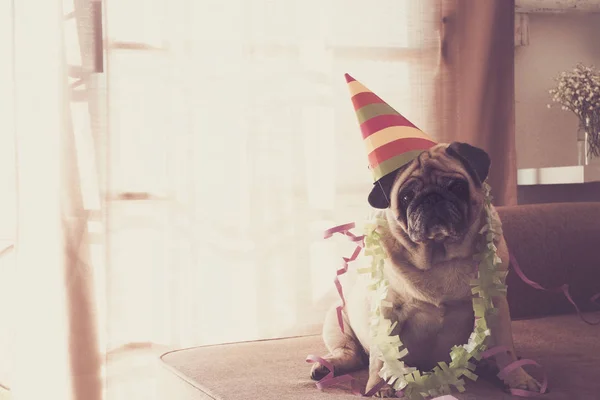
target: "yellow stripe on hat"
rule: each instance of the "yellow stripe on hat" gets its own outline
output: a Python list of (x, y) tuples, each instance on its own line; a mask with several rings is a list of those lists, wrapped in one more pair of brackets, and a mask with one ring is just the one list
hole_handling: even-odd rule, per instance
[(406, 126), (390, 126), (392, 127), (385, 128), (371, 135), (364, 139), (364, 142), (368, 153), (370, 153), (374, 150), (384, 145), (399, 139), (410, 138), (420, 138), (433, 141), (429, 136), (417, 128)]
[(351, 98), (352, 97), (360, 93), (367, 92), (372, 92), (358, 81), (353, 81), (349, 83), (348, 82), (348, 86), (350, 91)]

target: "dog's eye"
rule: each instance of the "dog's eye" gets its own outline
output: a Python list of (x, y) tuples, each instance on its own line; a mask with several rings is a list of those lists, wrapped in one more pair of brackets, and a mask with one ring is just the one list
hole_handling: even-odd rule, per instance
[(458, 197), (463, 198), (468, 197), (469, 191), (468, 183), (463, 180), (459, 179), (455, 180), (454, 180), (448, 185), (448, 190)]
[(400, 203), (403, 207), (407, 207), (410, 202), (414, 197), (414, 191), (412, 190), (408, 190), (401, 193), (399, 199), (400, 199)]

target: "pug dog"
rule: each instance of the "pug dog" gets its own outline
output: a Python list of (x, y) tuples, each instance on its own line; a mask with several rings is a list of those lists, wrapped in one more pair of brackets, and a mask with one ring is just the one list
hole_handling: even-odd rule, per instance
[[(479, 233), (486, 221), (483, 186), (490, 167), (490, 158), (485, 151), (465, 143), (437, 144), (392, 174), (386, 175), (375, 183), (368, 197), (369, 205), (381, 211), (389, 226), (381, 231), (382, 245), (388, 256), (383, 272), (389, 283), (388, 300), (394, 306), (382, 308), (383, 317), (398, 323), (391, 334), (398, 335), (410, 353), (402, 359), (407, 365), (428, 372), (440, 361), (451, 362), (449, 355), (452, 346), (466, 344), (474, 326), (474, 318), (470, 280), (476, 278), (477, 271), (472, 256), (477, 253), (476, 245), (482, 238)], [(343, 317), (345, 332), (340, 331), (335, 306), (327, 313), (323, 328), (323, 338), (329, 353), (323, 358), (333, 365), (335, 375), (341, 375), (368, 366), (369, 375), (366, 392), (383, 380), (379, 375), (383, 362), (370, 351), (372, 345), (369, 325), (371, 295), (363, 281), (358, 280), (347, 296)], [(495, 355), (496, 368), (501, 369), (517, 359), (513, 342), (508, 304), (505, 297), (495, 297), (493, 301), (499, 312), (491, 329), (493, 342), (499, 346), (505, 346), (511, 351)], [(504, 378), (504, 382), (508, 387), (540, 392), (541, 384), (520, 367)], [(498, 256), (503, 260), (499, 270), (508, 269), (508, 249), (502, 236), (496, 243)], [(330, 371), (323, 365), (316, 363), (312, 365), (311, 378), (318, 381)], [(395, 390), (386, 383), (374, 396), (379, 397), (395, 397)]]

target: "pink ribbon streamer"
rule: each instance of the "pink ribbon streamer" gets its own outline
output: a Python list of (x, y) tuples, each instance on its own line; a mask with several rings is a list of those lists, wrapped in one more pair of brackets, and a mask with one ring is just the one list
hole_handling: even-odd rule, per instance
[[(536, 392), (520, 389), (511, 388), (510, 393), (516, 396), (525, 397), (534, 397), (546, 393), (548, 385), (548, 381), (546, 373), (544, 371), (544, 377), (541, 385), (540, 392)], [(541, 368), (539, 364), (533, 360), (529, 359), (522, 359), (513, 362), (504, 367), (497, 375), (500, 379), (504, 379), (508, 373), (524, 365), (535, 365)], [(500, 353), (509, 352), (509, 348), (505, 346), (496, 346), (487, 350), (482, 353), (482, 358), (489, 358)]]
[(330, 238), (336, 233), (342, 234), (349, 237), (351, 241), (358, 243), (358, 244), (350, 258), (343, 257), (343, 266), (336, 271), (336, 275), (334, 282), (336, 288), (342, 302), (342, 305), (336, 307), (336, 311), (339, 325), (342, 332), (344, 332), (343, 314), (342, 313), (346, 303), (341, 282), (339, 281), (339, 277), (348, 271), (349, 263), (356, 260), (364, 246), (364, 235), (357, 236), (349, 231), (355, 227), (355, 223), (349, 223), (341, 225), (326, 230), (324, 234), (324, 239)]
[[(513, 254), (514, 253), (509, 252), (510, 264), (513, 266), (514, 270), (521, 280), (530, 286), (536, 289), (552, 292), (559, 293), (563, 293), (568, 301), (573, 305), (580, 319), (586, 323), (590, 325), (596, 325), (600, 324), (600, 320), (593, 322), (586, 319), (583, 315), (579, 308), (570, 295), (569, 288), (568, 284), (564, 284), (557, 288), (549, 289), (545, 288), (538, 283), (533, 281), (526, 276), (522, 270)], [(590, 298), (590, 302), (599, 306), (600, 306), (597, 302), (598, 299), (600, 299), (600, 293), (597, 293)]]
[(343, 233), (348, 231), (351, 229), (355, 228), (355, 223), (351, 222), (353, 223), (349, 223), (337, 226), (331, 228), (326, 230), (324, 233), (324, 239), (328, 239), (336, 233)]
[(308, 355), (306, 361), (306, 362), (311, 363), (318, 362), (327, 368), (330, 372), (324, 377), (316, 383), (317, 388), (321, 390), (328, 387), (339, 384), (346, 383), (351, 383), (355, 379), (350, 375), (348, 374), (336, 377), (334, 375), (334, 368), (332, 364), (324, 359), (320, 357), (313, 355)]
[(507, 352), (509, 351), (509, 348), (505, 346), (495, 346), (481, 353), (482, 358), (489, 358), (500, 353)]

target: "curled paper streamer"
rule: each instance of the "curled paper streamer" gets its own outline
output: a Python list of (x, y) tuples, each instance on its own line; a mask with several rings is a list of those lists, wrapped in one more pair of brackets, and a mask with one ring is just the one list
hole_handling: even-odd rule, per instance
[[(569, 288), (568, 284), (564, 284), (557, 288), (551, 289), (545, 288), (538, 283), (530, 279), (525, 275), (515, 257), (513, 253), (509, 251), (510, 264), (513, 266), (514, 270), (521, 280), (528, 285), (536, 289), (546, 291), (558, 293), (563, 293), (567, 300), (572, 304), (581, 320), (590, 325), (596, 325), (600, 324), (600, 320), (596, 321), (590, 321), (585, 318), (579, 308), (570, 295)], [(600, 299), (600, 293), (597, 293), (590, 298), (590, 302), (599, 306), (600, 306), (597, 302), (598, 299)]]
[(351, 229), (355, 228), (355, 223), (349, 223), (341, 225), (329, 229), (324, 232), (324, 239), (328, 239), (336, 233), (343, 233), (347, 232)]
[(343, 383), (350, 383), (355, 379), (348, 374), (336, 377), (334, 375), (334, 369), (332, 364), (320, 357), (312, 355), (308, 355), (306, 361), (306, 362), (311, 363), (318, 362), (327, 368), (330, 372), (324, 377), (316, 383), (317, 388), (322, 390), (323, 389), (335, 385)]
[(346, 303), (341, 282), (339, 281), (339, 277), (348, 271), (349, 263), (356, 259), (364, 246), (364, 241), (363, 243), (364, 236), (356, 236), (349, 231), (355, 227), (355, 223), (349, 223), (341, 225), (326, 230), (324, 234), (324, 239), (331, 238), (336, 232), (350, 237), (351, 241), (358, 242), (358, 244), (350, 258), (343, 257), (343, 266), (336, 271), (336, 275), (334, 282), (342, 303), (341, 305), (336, 307), (338, 323), (342, 332), (344, 332), (343, 314), (342, 313)]
[[(510, 393), (516, 396), (527, 397), (534, 397), (546, 393), (548, 385), (548, 380), (545, 371), (543, 374), (544, 377), (541, 385), (540, 392), (536, 392), (520, 389), (510, 389)], [(511, 363), (503, 368), (497, 375), (499, 379), (504, 379), (506, 375), (515, 369), (525, 365), (533, 365), (541, 367), (537, 362), (529, 359), (522, 359)], [(482, 358), (489, 358), (500, 353), (509, 352), (509, 348), (505, 346), (497, 346), (492, 348), (491, 348), (482, 353)]]

